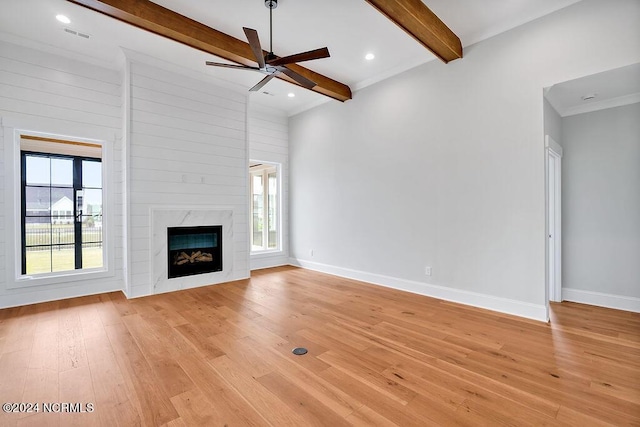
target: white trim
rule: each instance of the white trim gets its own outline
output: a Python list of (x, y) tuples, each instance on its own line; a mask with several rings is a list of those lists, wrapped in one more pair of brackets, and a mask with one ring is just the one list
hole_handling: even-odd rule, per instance
[(25, 306), (26, 305), (37, 304), (49, 302), (89, 296), (105, 294), (106, 293), (122, 291), (121, 287), (104, 287), (103, 284), (91, 281), (87, 281), (86, 286), (79, 287), (74, 284), (74, 286), (38, 289), (39, 288), (30, 288), (28, 292), (3, 295), (0, 305), (0, 309)]
[(22, 239), (20, 226), (13, 227), (13, 232), (6, 232), (5, 246), (7, 254), (15, 254), (12, 256), (6, 255), (6, 276), (5, 289), (9, 290), (18, 289), (24, 289), (32, 287), (58, 285), (70, 282), (85, 281), (115, 277), (114, 252), (115, 216), (110, 207), (114, 205), (113, 185), (114, 177), (113, 163), (114, 159), (113, 147), (116, 138), (114, 134), (109, 132), (88, 133), (88, 137), (67, 135), (56, 128), (51, 132), (34, 122), (21, 120), (4, 120), (3, 121), (4, 128), (5, 167), (5, 211), (6, 219), (15, 224), (21, 224), (20, 173), (20, 141), (23, 134), (61, 139), (70, 141), (91, 142), (102, 145), (103, 206), (108, 208), (103, 210), (103, 267), (94, 269), (88, 269), (33, 275), (21, 275), (21, 267)]
[(250, 262), (250, 270), (252, 271), (289, 265), (289, 260), (287, 256), (281, 251), (279, 253), (273, 254), (263, 254), (256, 256), (252, 256)]
[(289, 258), (289, 264), (311, 270), (351, 279), (426, 296), (472, 306), (544, 322), (548, 321), (546, 306), (478, 293), (419, 282), (339, 267), (293, 258)]
[(571, 288), (564, 288), (562, 291), (562, 297), (564, 301), (568, 301), (597, 306), (633, 312), (640, 313), (640, 298), (617, 295), (583, 290)]
[(121, 146), (122, 196), (122, 243), (123, 291), (127, 297), (131, 294), (132, 280), (132, 272), (130, 251), (131, 245), (131, 222), (130, 218), (131, 200), (131, 143), (132, 139), (131, 122), (131, 62), (123, 52), (121, 57), (124, 62), (122, 80), (122, 116), (123, 122)]
[(562, 157), (563, 155), (563, 148), (549, 135), (545, 135), (545, 147), (555, 152), (558, 156)]
[(636, 93), (627, 95), (600, 101), (592, 102), (571, 107), (566, 109), (560, 113), (561, 117), (565, 117), (607, 109), (612, 108), (634, 104), (640, 102), (640, 93)]
[[(546, 154), (545, 157), (545, 204), (546, 208), (545, 229), (546, 248), (545, 249), (545, 277), (547, 301), (551, 301), (558, 302), (562, 300), (561, 290), (562, 288), (562, 233), (561, 194), (562, 186), (561, 182), (562, 158), (563, 151), (561, 146), (550, 136), (546, 134), (545, 139)], [(549, 210), (551, 209), (550, 190), (549, 182), (550, 172), (549, 159), (553, 157), (555, 166), (554, 170), (553, 207), (554, 212), (553, 225), (551, 223)], [(554, 248), (554, 258), (550, 262), (550, 247), (553, 242)], [(551, 264), (553, 264), (554, 273), (554, 280), (550, 281), (550, 274)]]
[(247, 246), (247, 250), (245, 254), (245, 259), (248, 270), (248, 275), (250, 278), (251, 272), (251, 242), (252, 216), (251, 207), (252, 203), (251, 184), (251, 178), (249, 173), (251, 160), (250, 157), (251, 144), (250, 137), (251, 132), (250, 113), (250, 109), (251, 97), (250, 92), (245, 94), (245, 120), (244, 124), (245, 134), (245, 150), (244, 154), (245, 166), (244, 181), (246, 206), (245, 207), (247, 220), (245, 226), (245, 230), (247, 237), (245, 243)]
[[(248, 162), (247, 173), (249, 200), (248, 208), (249, 228), (249, 236), (248, 243), (249, 247), (250, 261), (254, 256), (265, 254), (283, 253), (283, 213), (282, 180), (282, 163), (281, 163), (250, 158)], [(255, 172), (263, 172), (264, 178), (264, 172), (274, 167), (276, 171), (276, 180), (277, 192), (276, 196), (277, 238), (277, 247), (274, 249), (267, 249), (254, 251), (252, 243), (253, 225), (253, 182), (250, 176)], [(268, 217), (268, 198), (269, 194), (268, 189), (268, 179), (263, 181), (264, 212), (265, 218)], [(263, 242), (268, 242), (268, 233), (269, 233), (267, 221), (265, 219), (263, 227)], [(250, 166), (251, 163), (262, 163), (262, 165), (252, 170)]]

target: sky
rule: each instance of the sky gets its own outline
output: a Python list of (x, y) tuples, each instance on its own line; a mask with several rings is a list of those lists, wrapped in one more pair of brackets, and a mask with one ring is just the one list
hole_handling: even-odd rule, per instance
[[(72, 187), (73, 183), (73, 161), (69, 159), (53, 158), (34, 156), (27, 156), (26, 163), (27, 181), (27, 185), (37, 185), (61, 187)], [(92, 161), (83, 161), (83, 188), (102, 188), (102, 182), (101, 163)], [(102, 192), (97, 190), (91, 190), (89, 189), (84, 191), (84, 210), (87, 204), (98, 205), (102, 205)], [(53, 199), (51, 202), (56, 203)]]

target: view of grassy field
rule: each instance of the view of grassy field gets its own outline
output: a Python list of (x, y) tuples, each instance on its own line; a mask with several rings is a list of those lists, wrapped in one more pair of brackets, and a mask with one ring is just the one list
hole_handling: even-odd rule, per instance
[[(27, 251), (26, 258), (27, 256), (27, 274), (33, 274), (73, 270), (74, 268), (74, 249), (63, 249), (59, 250), (55, 249), (51, 250)], [(101, 267), (103, 264), (101, 247), (83, 248), (83, 268), (92, 268)]]
[[(26, 256), (26, 274), (34, 274), (74, 270), (75, 266), (73, 243), (75, 239), (74, 228), (73, 224), (61, 224), (34, 223), (26, 225), (25, 242), (27, 247)], [(94, 268), (103, 266), (101, 243), (102, 237), (102, 227), (87, 226), (83, 222), (82, 235), (83, 246), (94, 246), (83, 248), (83, 268)]]

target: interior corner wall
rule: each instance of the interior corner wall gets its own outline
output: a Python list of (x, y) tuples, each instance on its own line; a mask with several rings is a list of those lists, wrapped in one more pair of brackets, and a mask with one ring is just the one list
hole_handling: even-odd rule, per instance
[[(331, 102), (290, 118), (290, 234), (292, 262), (315, 269), (546, 321), (545, 272), (545, 242), (544, 136), (542, 87), (640, 61), (640, 2), (633, 0), (583, 1), (465, 49), (465, 58), (446, 64), (434, 61), (356, 92), (353, 100), (343, 103)], [(432, 266), (432, 276), (425, 276), (425, 266)]]
[[(287, 265), (289, 261), (289, 233), (288, 212), (289, 190), (288, 129), (288, 116), (283, 112), (267, 108), (251, 101), (248, 110), (248, 123), (249, 155), (251, 160), (279, 163), (281, 167), (280, 173), (281, 185), (280, 199), (281, 203), (281, 237), (282, 251), (274, 253), (258, 254), (251, 255), (250, 264), (251, 270)], [(262, 96), (260, 93), (253, 96)]]
[[(249, 276), (248, 217), (248, 154), (246, 130), (247, 98), (246, 94), (219, 87), (209, 82), (135, 61), (130, 61), (130, 127), (128, 152), (129, 170), (129, 210), (130, 298), (154, 293), (152, 263), (152, 247), (153, 235), (151, 219), (153, 209), (166, 208), (181, 210), (192, 210), (216, 208), (233, 210), (233, 252), (231, 280), (243, 279)], [(177, 280), (174, 291), (183, 286)]]
[(608, 109), (563, 118), (562, 201), (563, 262), (562, 273), (563, 298), (593, 303), (598, 301), (583, 301), (586, 293), (600, 294), (605, 300), (635, 298), (636, 310), (640, 309), (640, 285), (637, 268), (640, 253), (640, 103)]
[[(0, 42), (0, 147), (0, 226), (0, 308), (106, 292), (122, 289), (122, 235), (122, 191), (119, 185), (121, 172), (121, 79), (117, 71), (93, 65), (10, 43)], [(112, 209), (112, 221), (114, 260), (111, 276), (101, 279), (72, 281), (63, 284), (35, 286), (11, 287), (7, 284), (14, 280), (12, 273), (15, 258), (20, 252), (14, 248), (8, 248), (8, 235), (21, 225), (14, 222), (13, 215), (6, 215), (14, 209), (12, 195), (17, 188), (7, 188), (8, 183), (16, 180), (6, 174), (15, 158), (3, 148), (14, 141), (3, 140), (6, 129), (16, 129), (83, 138), (102, 139), (113, 145), (113, 161), (110, 165), (111, 176), (107, 178), (113, 189), (113, 206), (104, 209)]]

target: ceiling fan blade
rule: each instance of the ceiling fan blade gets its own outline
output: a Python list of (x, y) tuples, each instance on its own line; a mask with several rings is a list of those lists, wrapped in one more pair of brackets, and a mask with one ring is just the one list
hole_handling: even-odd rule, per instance
[(269, 65), (276, 66), (294, 63), (323, 58), (330, 57), (329, 49), (326, 47), (321, 48), (309, 51), (267, 61)]
[(243, 27), (246, 36), (250, 46), (253, 52), (257, 62), (260, 68), (265, 68), (266, 65), (263, 54), (257, 31), (254, 29)]
[(258, 71), (261, 70), (257, 67), (254, 67), (242, 65), (231, 64), (206, 61), (206, 65), (213, 66), (229, 68), (235, 69), (252, 70)]
[(275, 74), (269, 74), (258, 83), (250, 89), (248, 90), (251, 91), (258, 91), (272, 79), (275, 77)]
[(278, 70), (286, 75), (298, 83), (302, 86), (308, 89), (311, 89), (317, 85), (316, 83), (309, 79), (283, 66), (278, 68)]

